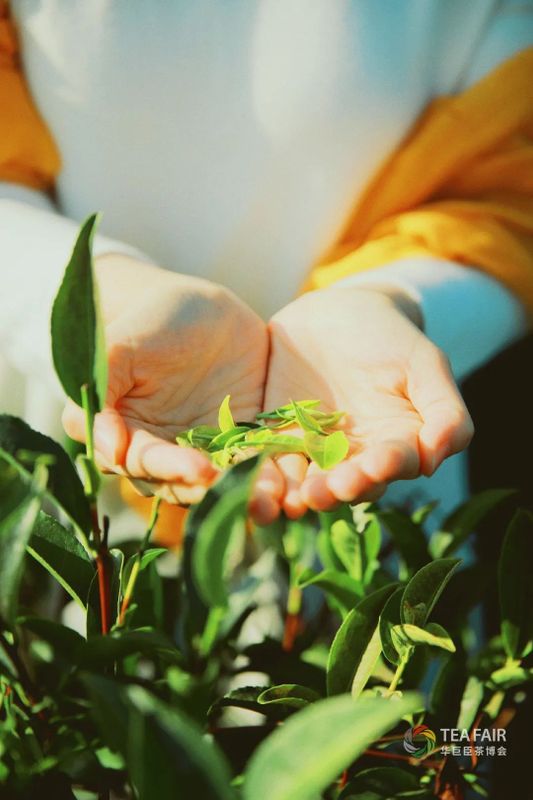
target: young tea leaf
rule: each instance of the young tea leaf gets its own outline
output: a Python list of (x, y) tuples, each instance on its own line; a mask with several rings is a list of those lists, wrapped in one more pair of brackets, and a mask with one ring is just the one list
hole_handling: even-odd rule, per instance
[(317, 463), (320, 468), (326, 470), (330, 469), (340, 462), (347, 456), (349, 449), (349, 441), (343, 431), (337, 431), (328, 435), (318, 434), (308, 430), (304, 435), (304, 443), (306, 451), (310, 459)]
[(235, 428), (235, 423), (230, 408), (230, 396), (228, 393), (225, 397), (220, 406), (218, 414), (218, 425), (222, 434)]
[(533, 563), (533, 515), (525, 510), (518, 510), (509, 524), (503, 544), (498, 567), (499, 592), (501, 613), (501, 629), (504, 648), (509, 658), (521, 658), (531, 647), (533, 636), (533, 583), (531, 575), (531, 567)]
[(440, 648), (453, 653), (456, 649), (452, 640), (444, 628), (436, 623), (428, 623), (424, 629), (414, 625), (406, 623), (393, 626), (391, 633), (393, 642), (407, 646), (412, 645), (426, 645)]
[(105, 402), (107, 383), (107, 359), (102, 321), (99, 308), (96, 284), (94, 280), (91, 249), (94, 231), (97, 221), (97, 215), (92, 215), (82, 225), (52, 309), (51, 323), (53, 360), (56, 372), (67, 395), (78, 405), (82, 406), (81, 387), (87, 384), (94, 411), (100, 411)]

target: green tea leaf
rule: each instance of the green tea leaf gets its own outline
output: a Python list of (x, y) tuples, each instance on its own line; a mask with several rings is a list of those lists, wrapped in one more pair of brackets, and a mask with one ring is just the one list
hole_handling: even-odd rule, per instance
[(507, 489), (493, 489), (479, 492), (453, 512), (444, 522), (441, 530), (434, 533), (430, 540), (430, 550), (433, 557), (438, 558), (448, 556), (456, 550), (491, 512), (517, 492)]
[(88, 502), (85, 496), (82, 484), (72, 462), (64, 450), (52, 439), (34, 430), (19, 418), (8, 415), (0, 415), (0, 454), (22, 474), (28, 479), (30, 475), (27, 464), (20, 459), (21, 450), (50, 455), (54, 461), (48, 465), (48, 491), (57, 501), (70, 518), (87, 536), (91, 530), (91, 517)]
[(281, 705), (296, 709), (302, 708), (320, 699), (320, 695), (314, 690), (307, 687), (292, 683), (288, 684), (280, 684), (266, 689), (259, 694), (257, 698), (258, 705)]
[(22, 498), (18, 505), (13, 509), (9, 507), (6, 514), (0, 506), (0, 617), (12, 626), (15, 618), (18, 601), (18, 592), (22, 577), (26, 546), (32, 533), (41, 505), (41, 495), (46, 479), (46, 469), (42, 468), (28, 487), (26, 496)]
[(395, 510), (378, 511), (378, 517), (390, 534), (404, 561), (411, 571), (415, 571), (427, 563), (430, 559), (425, 536), (421, 527), (413, 522), (405, 513)]
[(100, 730), (101, 737), (110, 749), (120, 753), (126, 762), (127, 772), (139, 800), (175, 800), (177, 795), (205, 800), (235, 800), (235, 795), (230, 786), (231, 777), (224, 758), (217, 747), (204, 738), (201, 731), (181, 713), (169, 707), (139, 686), (123, 687), (101, 677), (85, 676), (84, 680), (91, 698), (90, 711)]
[(218, 425), (222, 433), (232, 430), (236, 426), (230, 409), (230, 396), (228, 393), (223, 400), (220, 406), (218, 414)]
[(170, 663), (181, 663), (182, 658), (180, 653), (172, 642), (160, 632), (153, 630), (145, 629), (129, 630), (120, 629), (111, 631), (108, 635), (93, 635), (83, 642), (82, 647), (77, 651), (76, 658), (79, 665), (85, 669), (100, 670), (107, 666), (113, 665), (117, 661), (121, 661), (133, 654), (141, 654), (146, 658), (156, 658), (161, 656)]
[(499, 593), (501, 614), (501, 629), (504, 648), (509, 658), (521, 658), (531, 647), (533, 636), (533, 584), (530, 567), (533, 563), (533, 514), (524, 510), (518, 510), (509, 524), (502, 547), (498, 568)]
[(74, 402), (82, 406), (81, 386), (87, 384), (95, 411), (101, 410), (105, 402), (107, 386), (107, 362), (103, 326), (99, 309), (96, 283), (94, 279), (91, 250), (93, 234), (97, 221), (97, 215), (92, 215), (82, 225), (52, 309), (51, 323), (53, 360), (57, 374), (66, 393)]
[(83, 647), (85, 643), (85, 639), (78, 633), (72, 629), (51, 620), (35, 616), (25, 616), (18, 619), (17, 623), (51, 645), (54, 651), (63, 657), (74, 663), (76, 659), (79, 648)]
[(331, 697), (314, 703), (291, 717), (259, 746), (249, 762), (244, 781), (244, 800), (316, 800), (329, 785), (376, 739), (392, 728), (403, 716), (415, 711), (420, 705), (420, 696), (409, 693), (393, 702), (380, 698), (360, 699), (356, 704), (350, 696)]
[(405, 792), (405, 797), (419, 797), (421, 793), (419, 783), (416, 776), (406, 770), (396, 767), (375, 767), (360, 771), (346, 786), (340, 796), (338, 800), (364, 800), (386, 800), (403, 797)]
[(389, 662), (395, 665), (399, 665), (400, 661), (400, 657), (392, 639), (392, 628), (401, 622), (401, 604), (404, 590), (403, 586), (396, 589), (387, 601), (380, 616), (379, 627), (381, 644), (383, 653)]
[(505, 690), (533, 681), (533, 668), (528, 669), (516, 664), (505, 666), (491, 673), (490, 677), (490, 681), (493, 686), (503, 690)]
[(330, 649), (327, 671), (327, 689), (329, 695), (338, 694), (349, 691), (355, 686), (354, 694), (362, 690), (371, 673), (381, 649), (378, 630), (379, 618), (387, 600), (397, 588), (397, 584), (389, 584), (367, 596), (357, 604), (347, 616), (338, 630)]
[(411, 579), (404, 590), (401, 607), (401, 622), (420, 626), (424, 626), (434, 606), (461, 560), (448, 558), (434, 561), (421, 568)]
[(357, 530), (354, 524), (350, 523), (343, 519), (334, 522), (331, 527), (331, 541), (336, 554), (346, 569), (349, 575), (362, 586), (363, 574), (362, 536)]
[(307, 454), (322, 469), (326, 470), (330, 469), (340, 462), (347, 456), (349, 449), (349, 441), (343, 431), (337, 431), (328, 435), (317, 434), (308, 430), (304, 435), (304, 443)]
[(444, 628), (436, 623), (428, 623), (424, 629), (414, 625), (406, 623), (393, 626), (391, 633), (393, 642), (401, 642), (406, 645), (426, 645), (440, 648), (452, 653), (456, 651), (455, 645), (449, 635)]
[[(268, 420), (284, 419), (293, 421), (295, 419), (295, 415), (293, 403), (292, 402), (281, 406), (271, 411), (267, 412), (261, 412), (256, 415), (256, 419), (261, 420), (265, 419)], [(305, 409), (313, 409), (320, 405), (320, 400), (304, 400), (298, 402), (299, 407)]]
[(304, 407), (297, 403), (293, 402), (293, 408), (295, 421), (301, 428), (304, 432), (313, 432), (319, 434), (323, 434), (323, 431), (321, 427), (316, 421), (311, 414), (307, 413)]
[(298, 583), (301, 589), (314, 585), (323, 590), (325, 594), (331, 596), (347, 610), (351, 610), (362, 596), (362, 588), (347, 574), (330, 568), (315, 574), (304, 573)]
[[(233, 485), (221, 494), (217, 502), (210, 508), (196, 534), (192, 555), (192, 573), (198, 592), (205, 603), (210, 607), (225, 606), (228, 595), (225, 577), (225, 571), (231, 543), (235, 535), (244, 535), (248, 500), (250, 489), (257, 465), (257, 459), (250, 459), (235, 466), (228, 475), (237, 470), (242, 477), (240, 481), (230, 480)], [(211, 499), (206, 496), (202, 502), (211, 504)], [(226, 475), (219, 482), (225, 481)]]
[(457, 722), (456, 727), (460, 729), (470, 729), (473, 724), (484, 697), (484, 686), (482, 681), (477, 676), (473, 675), (468, 678), (460, 703), (460, 709)]
[(65, 590), (82, 608), (86, 608), (90, 586), (95, 574), (95, 568), (86, 550), (76, 538), (73, 532), (66, 529), (54, 518), (40, 511), (34, 527), (32, 536), (27, 546), (28, 551), (60, 584)]

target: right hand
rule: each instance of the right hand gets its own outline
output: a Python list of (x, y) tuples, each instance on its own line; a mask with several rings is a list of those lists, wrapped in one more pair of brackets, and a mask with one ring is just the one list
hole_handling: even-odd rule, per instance
[[(237, 420), (252, 420), (261, 408), (268, 353), (268, 335), (264, 322), (229, 290), (204, 280), (169, 272), (122, 255), (108, 255), (96, 259), (96, 269), (102, 302), (109, 362), (108, 392), (105, 408), (96, 417), (94, 434), (98, 460), (103, 469), (154, 483), (154, 491), (167, 499), (183, 503), (196, 502), (217, 474), (209, 459), (199, 451), (178, 446), (175, 442), (176, 432), (200, 424), (216, 424), (218, 407), (226, 394), (231, 394), (232, 411)], [(63, 415), (64, 430), (76, 441), (85, 441), (83, 411), (69, 400)]]

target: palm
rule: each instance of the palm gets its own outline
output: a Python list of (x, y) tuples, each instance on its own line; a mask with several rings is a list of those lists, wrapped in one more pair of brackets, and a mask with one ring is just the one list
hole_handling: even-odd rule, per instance
[[(444, 457), (465, 444), (469, 436), (466, 412), (450, 375), (444, 358), (415, 325), (386, 298), (375, 292), (347, 291), (316, 292), (303, 297), (279, 313), (271, 322), (271, 356), (265, 401), (265, 407), (274, 407), (291, 399), (318, 398), (327, 409), (346, 411), (343, 427), (351, 442), (350, 459), (328, 475), (318, 476), (313, 468), (308, 472), (304, 495), (315, 506), (328, 507), (337, 499), (351, 500), (379, 494), (391, 480), (414, 477), (421, 472), (429, 474)], [(307, 491), (313, 484), (322, 496), (317, 502), (313, 491)]]
[[(139, 268), (138, 287), (128, 274), (128, 296), (119, 304), (104, 306), (109, 362), (109, 380), (106, 409), (96, 417), (95, 440), (103, 468), (161, 484), (186, 484), (192, 491), (169, 495), (166, 487), (163, 496), (187, 502), (201, 496), (194, 488), (205, 486), (216, 474), (207, 457), (196, 451), (180, 448), (175, 442), (176, 432), (198, 424), (216, 423), (218, 405), (226, 394), (232, 394), (232, 407), (239, 419), (252, 419), (260, 408), (265, 377), (268, 343), (266, 326), (249, 308), (228, 291), (203, 281)], [(64, 418), (65, 429), (73, 438), (84, 439), (83, 416), (76, 406), (68, 404)]]

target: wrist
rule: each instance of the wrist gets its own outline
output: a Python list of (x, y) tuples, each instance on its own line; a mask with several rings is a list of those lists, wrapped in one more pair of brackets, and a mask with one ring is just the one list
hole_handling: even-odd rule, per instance
[(379, 300), (398, 311), (406, 317), (418, 328), (423, 331), (424, 329), (424, 320), (422, 310), (420, 305), (414, 297), (406, 290), (399, 286), (393, 284), (379, 283), (366, 283), (363, 285), (344, 286), (335, 285), (319, 291), (335, 292), (342, 291), (344, 297), (348, 293), (362, 299), (366, 298), (370, 301), (374, 301)]

